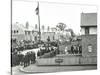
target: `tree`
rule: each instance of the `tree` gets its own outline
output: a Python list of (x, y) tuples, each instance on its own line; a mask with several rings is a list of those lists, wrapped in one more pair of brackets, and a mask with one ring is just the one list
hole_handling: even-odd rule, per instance
[(62, 31), (66, 28), (66, 24), (65, 24), (61, 22), (59, 23), (58, 23), (56, 27)]
[(65, 30), (66, 26), (66, 24), (61, 22), (57, 24), (56, 28), (60, 30), (59, 34), (58, 32), (59, 36), (59, 41), (61, 42), (65, 41), (65, 38), (63, 34)]
[(71, 42), (75, 36), (75, 35), (74, 31), (70, 28), (71, 29), (67, 29), (64, 31), (70, 32), (71, 35), (69, 39), (70, 39)]
[(66, 31), (69, 31), (72, 37), (75, 37), (75, 35), (74, 31), (70, 28), (71, 29), (66, 29)]

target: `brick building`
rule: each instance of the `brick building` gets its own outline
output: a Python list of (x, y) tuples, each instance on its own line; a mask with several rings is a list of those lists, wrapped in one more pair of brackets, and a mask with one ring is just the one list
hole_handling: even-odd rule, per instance
[(82, 44), (82, 56), (88, 58), (85, 60), (90, 61), (92, 61), (89, 63), (96, 63), (97, 59), (97, 13), (82, 13), (81, 16), (81, 30)]

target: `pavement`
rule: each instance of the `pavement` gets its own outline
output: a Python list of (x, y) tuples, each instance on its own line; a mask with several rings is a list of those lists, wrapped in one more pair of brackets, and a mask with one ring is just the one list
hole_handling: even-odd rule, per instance
[[(88, 70), (96, 70), (97, 68), (97, 66), (95, 65), (82, 65), (70, 66), (72, 65), (68, 66), (56, 66), (58, 65), (54, 66), (37, 66), (36, 63), (35, 64), (31, 64), (31, 65), (26, 67), (20, 66), (18, 66), (12, 67), (12, 75), (28, 75), (36, 73), (45, 73), (58, 72), (71, 71), (75, 71)], [(35, 49), (30, 50), (33, 51), (37, 52), (38, 50), (39, 49), (33, 50)], [(27, 51), (23, 52), (25, 55), (26, 52)]]
[(24, 68), (23, 66), (18, 66), (12, 67), (12, 75), (28, 75), (40, 73), (45, 73), (58, 72), (71, 71), (77, 71), (90, 70), (96, 70), (97, 68), (97, 66), (96, 65), (92, 66), (84, 65), (86, 66), (36, 66), (36, 64), (32, 64), (29, 66)]
[[(12, 75), (28, 75), (36, 73), (45, 73), (58, 72), (71, 71), (76, 71), (89, 70), (96, 70), (97, 68), (97, 66), (95, 65), (76, 65), (70, 66), (72, 65), (67, 66), (69, 65), (63, 66), (58, 65), (52, 66), (54, 65), (50, 66), (49, 65), (47, 66), (40, 66), (36, 65), (36, 62), (35, 64), (31, 64), (31, 65), (26, 67), (20, 66), (18, 66), (12, 67)], [(30, 51), (36, 51), (37, 53), (38, 49), (36, 50), (35, 50), (33, 49)], [(24, 53), (27, 51), (23, 52)]]
[(24, 75), (24, 72), (22, 72), (18, 69), (23, 68), (20, 66), (14, 66), (16, 67), (12, 67), (12, 70), (11, 75)]
[(96, 65), (90, 66), (86, 65), (82, 66), (38, 66), (35, 64), (33, 64), (29, 66), (24, 68), (23, 67), (19, 68), (20, 71), (28, 74), (37, 73), (47, 73), (56, 72), (69, 71), (75, 71), (88, 70), (96, 70), (97, 68), (97, 66)]

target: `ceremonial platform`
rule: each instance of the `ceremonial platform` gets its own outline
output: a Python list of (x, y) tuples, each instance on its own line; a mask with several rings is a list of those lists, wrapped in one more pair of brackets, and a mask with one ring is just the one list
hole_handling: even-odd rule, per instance
[(69, 55), (62, 54), (58, 55), (54, 56), (56, 57), (48, 58), (38, 58), (36, 64), (38, 65), (42, 65), (40, 66), (45, 65), (43, 66), (50, 65), (94, 65), (92, 64), (96, 65), (97, 64), (97, 60), (95, 56), (91, 57), (84, 57), (80, 55)]

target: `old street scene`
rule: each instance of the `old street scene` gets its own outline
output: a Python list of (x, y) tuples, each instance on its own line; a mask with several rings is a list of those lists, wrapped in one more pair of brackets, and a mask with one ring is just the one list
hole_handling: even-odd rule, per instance
[(12, 75), (18, 75), (22, 74), (22, 75), (26, 74), (35, 73), (48, 73), (53, 72), (70, 71), (89, 70), (93, 70), (97, 69), (97, 10), (96, 6), (88, 5), (84, 5), (60, 3), (38, 2), (30, 0), (12, 0), (12, 11), (11, 40), (11, 61)]

